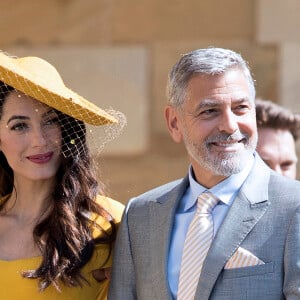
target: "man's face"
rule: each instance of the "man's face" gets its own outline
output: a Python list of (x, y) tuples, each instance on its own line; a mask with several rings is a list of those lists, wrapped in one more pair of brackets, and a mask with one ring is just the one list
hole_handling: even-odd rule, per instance
[(224, 74), (211, 76), (203, 75), (196, 75), (189, 82), (187, 89), (187, 95), (181, 110), (170, 107), (166, 107), (166, 116), (169, 129), (173, 138), (177, 142), (184, 142), (191, 161), (196, 178), (203, 185), (209, 187), (214, 185), (232, 174), (240, 172), (249, 160), (255, 149), (257, 141), (257, 132), (254, 101), (250, 92), (248, 82), (243, 73), (237, 69), (232, 69)]
[(295, 142), (293, 137), (291, 133), (287, 130), (276, 129), (270, 128), (259, 128), (258, 133), (258, 140), (257, 151), (267, 165), (275, 171), (281, 174), (290, 178), (295, 179), (296, 177), (296, 173), (297, 157), (295, 149)]

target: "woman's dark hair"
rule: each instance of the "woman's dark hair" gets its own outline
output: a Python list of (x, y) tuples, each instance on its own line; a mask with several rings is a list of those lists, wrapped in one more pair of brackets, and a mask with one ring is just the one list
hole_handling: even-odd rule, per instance
[[(56, 181), (51, 198), (51, 205), (46, 215), (35, 227), (33, 231), (33, 237), (42, 254), (42, 261), (38, 269), (23, 272), (23, 276), (27, 278), (34, 278), (39, 280), (39, 289), (43, 290), (52, 285), (59, 289), (60, 282), (68, 286), (78, 286), (87, 281), (81, 274), (80, 270), (88, 261), (91, 257), (96, 243), (108, 244), (110, 248), (115, 238), (115, 224), (112, 217), (105, 209), (98, 205), (95, 201), (100, 189), (95, 174), (91, 165), (91, 158), (87, 147), (85, 126), (83, 122), (57, 111), (62, 133), (62, 154), (62, 162), (57, 172)], [(13, 191), (13, 172), (7, 162), (4, 153), (0, 152), (0, 198)], [(93, 213), (103, 217), (111, 224), (111, 230), (107, 232), (94, 223), (89, 216)], [(0, 82), (0, 120), (2, 114), (3, 104), (8, 94), (15, 89)], [(95, 240), (92, 236), (92, 230), (96, 226), (103, 232), (102, 237)]]
[[(13, 172), (8, 163), (5, 156), (1, 150), (0, 152), (0, 197), (2, 197), (6, 195), (11, 193), (13, 189)], [(14, 90), (12, 87), (7, 85), (0, 81), (0, 121), (2, 117), (3, 107), (3, 105), (8, 94)], [(2, 209), (1, 205), (0, 209)]]

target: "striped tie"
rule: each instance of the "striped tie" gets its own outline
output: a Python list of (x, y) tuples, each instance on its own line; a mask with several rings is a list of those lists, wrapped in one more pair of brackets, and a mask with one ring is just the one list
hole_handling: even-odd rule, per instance
[(202, 267), (203, 262), (206, 256), (213, 237), (213, 222), (211, 212), (219, 200), (209, 192), (204, 192), (198, 197), (196, 213), (189, 227), (184, 245), (179, 280), (178, 293), (177, 300), (190, 300), (194, 298)]

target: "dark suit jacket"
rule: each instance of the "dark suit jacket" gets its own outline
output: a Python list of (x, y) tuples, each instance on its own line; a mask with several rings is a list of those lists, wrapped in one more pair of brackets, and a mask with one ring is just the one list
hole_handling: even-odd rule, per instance
[[(257, 155), (253, 167), (215, 237), (204, 262), (197, 289), (196, 298), (200, 300), (213, 299), (220, 300), (267, 299), (271, 300), (288, 299), (300, 299), (300, 208), (300, 182), (294, 181), (279, 175), (268, 168)], [(130, 201), (119, 230), (116, 244), (109, 299), (114, 300), (148, 299), (157, 300), (171, 299), (167, 276), (167, 263), (170, 240), (174, 216), (177, 206), (188, 185), (188, 180), (185, 178), (154, 189)], [(231, 269), (224, 269), (225, 264), (240, 246), (246, 249), (263, 261), (262, 265)]]

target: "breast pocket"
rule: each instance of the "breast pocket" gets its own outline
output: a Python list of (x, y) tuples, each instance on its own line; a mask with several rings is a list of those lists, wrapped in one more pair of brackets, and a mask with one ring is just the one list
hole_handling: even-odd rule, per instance
[(257, 276), (262, 275), (266, 275), (274, 273), (274, 264), (273, 262), (269, 262), (261, 265), (252, 266), (239, 268), (229, 269), (223, 270), (222, 275), (223, 280), (227, 279), (243, 277)]
[(210, 298), (212, 300), (220, 300), (218, 299), (227, 300), (255, 300), (259, 299), (270, 300), (279, 300), (284, 299), (282, 292), (283, 279), (282, 271), (275, 272), (275, 262), (269, 262), (262, 265), (251, 266), (247, 267), (223, 270), (216, 283)]

